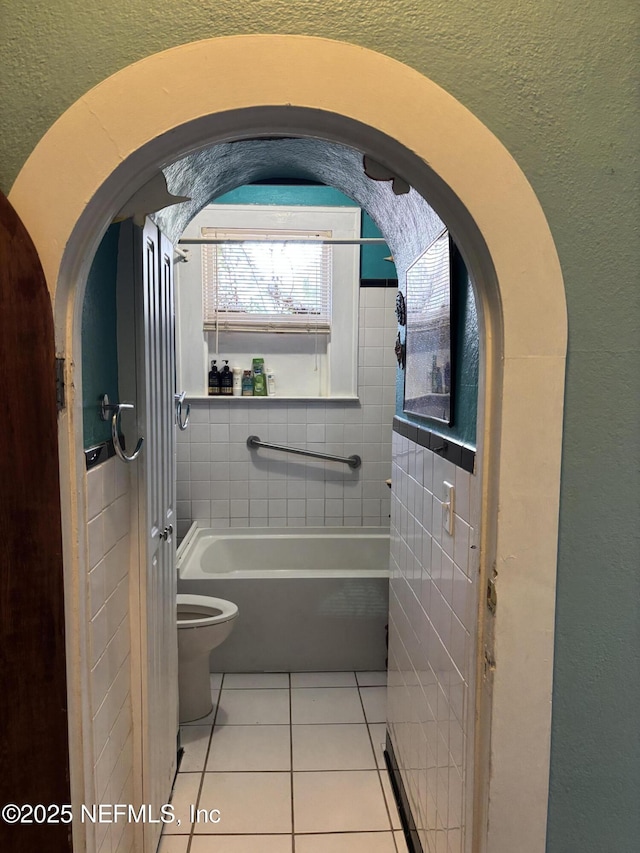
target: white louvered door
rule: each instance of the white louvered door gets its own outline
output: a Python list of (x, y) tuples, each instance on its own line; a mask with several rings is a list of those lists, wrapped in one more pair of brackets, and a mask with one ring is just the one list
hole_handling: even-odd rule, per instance
[[(134, 252), (140, 274), (136, 287), (136, 351), (139, 417), (139, 426), (145, 438), (145, 447), (140, 457), (139, 482), (140, 600), (142, 803), (151, 806), (157, 816), (161, 805), (168, 802), (176, 767), (178, 719), (175, 542), (174, 496), (175, 472), (175, 420), (174, 415), (175, 355), (172, 244), (148, 218), (143, 229), (135, 229)], [(144, 853), (152, 853), (156, 850), (162, 825), (148, 822), (144, 828)]]

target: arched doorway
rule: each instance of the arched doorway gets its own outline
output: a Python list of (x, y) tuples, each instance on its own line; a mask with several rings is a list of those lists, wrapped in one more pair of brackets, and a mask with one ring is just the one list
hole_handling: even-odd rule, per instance
[[(492, 673), (490, 779), (487, 766), (488, 828), (478, 836), (490, 851), (543, 850), (546, 827), (560, 455), (566, 337), (566, 314), (561, 274), (551, 235), (537, 200), (516, 163), (490, 132), (453, 98), (407, 66), (353, 45), (299, 36), (244, 36), (195, 42), (148, 58), (110, 77), (71, 107), (47, 133), (20, 172), (9, 197), (38, 247), (53, 300), (57, 351), (66, 358), (68, 387), (73, 386), (80, 342), (78, 311), (90, 261), (106, 227), (131, 194), (168, 163), (209, 143), (271, 135), (311, 136), (353, 146), (382, 162), (426, 197), (450, 229), (475, 277), (482, 338), (479, 456), (483, 474), (481, 551), (483, 572), (497, 568), (499, 604), (486, 646), (486, 669)], [(80, 663), (83, 653), (83, 618), (71, 604), (82, 590), (87, 555), (77, 537), (86, 523), (86, 505), (77, 487), (82, 446), (78, 399), (72, 397), (60, 425), (71, 715), (80, 732), (83, 711)], [(82, 757), (78, 740), (72, 747), (72, 773), (82, 778)]]

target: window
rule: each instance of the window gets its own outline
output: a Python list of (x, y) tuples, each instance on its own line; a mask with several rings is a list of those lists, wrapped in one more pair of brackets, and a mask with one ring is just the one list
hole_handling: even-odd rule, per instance
[[(210, 204), (194, 217), (183, 233), (185, 238), (220, 240), (224, 242), (189, 248), (189, 262), (176, 265), (177, 382), (190, 398), (207, 397), (206, 382), (212, 359), (229, 360), (230, 367), (250, 369), (253, 357), (264, 357), (266, 367), (276, 374), (277, 399), (357, 399), (359, 267), (360, 208), (353, 207)], [(348, 244), (344, 245), (320, 243), (325, 236)], [(301, 252), (307, 257), (302, 265)]]
[(331, 231), (244, 229), (227, 230), (202, 227), (202, 238), (226, 241), (202, 246), (203, 294), (203, 328), (210, 331), (216, 329), (261, 332), (329, 332), (331, 325), (331, 305), (332, 257), (331, 246), (320, 242), (324, 238), (331, 238)]

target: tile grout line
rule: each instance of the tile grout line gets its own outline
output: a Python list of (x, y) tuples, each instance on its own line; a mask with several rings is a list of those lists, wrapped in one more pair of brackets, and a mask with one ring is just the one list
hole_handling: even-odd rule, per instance
[[(389, 806), (385, 792), (384, 786), (382, 780), (381, 771), (378, 765), (377, 755), (369, 722), (367, 716), (361, 691), (361, 687), (358, 683), (358, 694), (367, 726), (367, 731), (370, 743), (374, 756), (375, 767), (377, 772), (379, 784), (384, 802), (394, 847), (397, 853), (397, 848), (395, 832)], [(356, 679), (357, 682), (357, 674)]]
[(291, 795), (291, 841), (292, 853), (295, 853), (295, 817), (294, 794), (293, 740), (292, 700), (291, 673), (288, 673), (289, 687), (289, 731), (290, 753), (290, 773)]
[[(200, 781), (196, 798), (196, 802), (194, 805), (197, 810), (205, 779), (206, 770), (216, 721), (218, 714), (220, 700), (224, 683), (225, 673), (222, 674), (220, 686), (217, 692), (217, 700), (212, 722), (211, 728)], [(191, 828), (186, 853), (189, 853), (192, 845), (197, 821), (193, 821)]]
[[(358, 696), (363, 714), (370, 746), (372, 750), (374, 762), (374, 768), (378, 774), (379, 784), (381, 788), (389, 825), (389, 828), (379, 832), (390, 832), (393, 840), (394, 850), (398, 851), (395, 832), (390, 814), (389, 807), (382, 783), (381, 775), (371, 729), (372, 724), (368, 721), (361, 690), (364, 685), (359, 684), (356, 672), (353, 671), (358, 692)], [(283, 689), (289, 689), (289, 740), (290, 762), (291, 798), (291, 833), (284, 833), (291, 836), (292, 853), (295, 853), (296, 846), (295, 833), (295, 808), (294, 785), (293, 733), (292, 696), (292, 682), (291, 673), (287, 673), (288, 687)], [(211, 752), (213, 735), (219, 710), (219, 700), (215, 709), (202, 771), (196, 800), (196, 808), (202, 794), (208, 762)], [(196, 828), (194, 823), (191, 827), (185, 852), (191, 851)], [(225, 677), (223, 673), (218, 694), (218, 700), (221, 696)], [(331, 723), (316, 723), (307, 725), (332, 725)], [(335, 685), (334, 689), (346, 688), (342, 685)], [(257, 688), (248, 687), (244, 688), (232, 688), (242, 690)], [(342, 834), (349, 835), (348, 831), (330, 834)], [(362, 725), (362, 723), (353, 723), (350, 725)], [(257, 837), (265, 833), (256, 833)], [(345, 725), (336, 722), (334, 725)], [(373, 830), (360, 830), (364, 832)], [(328, 770), (324, 772), (334, 772)]]

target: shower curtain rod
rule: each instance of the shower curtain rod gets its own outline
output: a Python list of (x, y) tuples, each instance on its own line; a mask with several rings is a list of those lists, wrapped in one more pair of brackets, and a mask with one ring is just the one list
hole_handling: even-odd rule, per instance
[(329, 238), (244, 238), (182, 238), (178, 241), (178, 245), (203, 245), (214, 244), (243, 243), (249, 242), (254, 243), (258, 242), (273, 243), (296, 243), (319, 244), (348, 245), (357, 245), (386, 244), (385, 238), (355, 238), (351, 239)]

